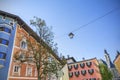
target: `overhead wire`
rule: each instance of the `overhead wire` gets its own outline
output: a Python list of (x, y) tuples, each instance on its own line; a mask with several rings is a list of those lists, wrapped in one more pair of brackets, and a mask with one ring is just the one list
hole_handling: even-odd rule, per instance
[(70, 32), (74, 32), (77, 31), (82, 28), (85, 27), (90, 24), (95, 22), (100, 19), (116, 11), (117, 10), (119, 10), (119, 7), (118, 7), (116, 8), (115, 8), (105, 14), (94, 19), (85, 24), (84, 24), (72, 31)]
[[(63, 34), (62, 37), (65, 35), (69, 35), (69, 33), (73, 33), (81, 29), (82, 28), (89, 26), (88, 25), (93, 23), (100, 19), (101, 19), (106, 16), (120, 9), (120, 7), (117, 7), (113, 9), (103, 15), (96, 18), (92, 20), (85, 24), (84, 24), (77, 28), (66, 34)], [(58, 36), (58, 38), (59, 38), (59, 37)]]

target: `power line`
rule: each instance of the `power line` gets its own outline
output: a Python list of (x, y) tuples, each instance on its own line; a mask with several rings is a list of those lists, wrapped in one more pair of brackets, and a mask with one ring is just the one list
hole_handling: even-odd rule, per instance
[(101, 19), (110, 14), (118, 10), (119, 10), (120, 7), (116, 7), (118, 8), (115, 8), (101, 16), (98, 17), (92, 20), (85, 24), (84, 24), (77, 28), (72, 31), (68, 34), (63, 34), (61, 37), (65, 35), (69, 35), (71, 33), (73, 33), (81, 29), (82, 28), (89, 26), (88, 25), (93, 23), (100, 19)]
[(96, 18), (85, 24), (84, 24), (72, 31), (70, 32), (74, 32), (79, 30), (84, 27), (85, 27), (90, 24), (93, 23), (102, 18), (118, 10), (120, 7), (116, 7), (118, 8), (113, 9), (105, 14), (101, 16)]

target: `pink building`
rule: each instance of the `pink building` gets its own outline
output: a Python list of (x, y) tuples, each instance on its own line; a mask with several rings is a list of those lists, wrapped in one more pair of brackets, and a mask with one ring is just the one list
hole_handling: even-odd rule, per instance
[(68, 63), (69, 80), (101, 80), (101, 77), (98, 65), (99, 65), (97, 59), (95, 58), (90, 59), (77, 62), (75, 61), (73, 57), (66, 60), (70, 61)]

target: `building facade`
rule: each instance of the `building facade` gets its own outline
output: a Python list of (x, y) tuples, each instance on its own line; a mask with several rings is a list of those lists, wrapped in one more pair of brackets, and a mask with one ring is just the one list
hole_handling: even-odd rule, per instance
[(111, 59), (107, 51), (108, 50), (104, 50), (105, 59), (106, 59), (107, 66), (112, 73), (113, 77), (113, 80), (119, 80), (119, 74), (115, 66), (111, 60)]
[(117, 51), (117, 53), (116, 57), (114, 61), (114, 64), (119, 74), (119, 78), (120, 76), (120, 52)]
[[(0, 11), (0, 79), (3, 80), (37, 80), (37, 73), (36, 64), (33, 62), (25, 62), (21, 63), (21, 62), (16, 60), (16, 54), (18, 54), (21, 58), (23, 62), (25, 57), (26, 56), (24, 56), (27, 51), (29, 51), (29, 47), (27, 43), (28, 43), (27, 40), (28, 38), (33, 42), (36, 44), (41, 45), (38, 40), (40, 39), (34, 31), (19, 17), (15, 15), (2, 11)], [(56, 60), (56, 61), (60, 63), (61, 61), (59, 57), (54, 53), (50, 53), (51, 57)], [(31, 53), (33, 52), (27, 54), (28, 57), (29, 55), (29, 59), (30, 61), (32, 56)], [(48, 48), (50, 47), (48, 46), (47, 46)], [(35, 47), (37, 47), (36, 45)], [(48, 51), (47, 53), (49, 53)]]
[(69, 80), (101, 80), (101, 77), (98, 65), (99, 65), (97, 59), (95, 58), (91, 59), (90, 59), (77, 62), (69, 63), (68, 64), (68, 69), (69, 71), (68, 70), (69, 74)]

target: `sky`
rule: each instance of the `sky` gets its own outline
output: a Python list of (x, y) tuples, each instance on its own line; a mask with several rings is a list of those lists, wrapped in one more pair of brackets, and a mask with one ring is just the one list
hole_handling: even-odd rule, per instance
[[(61, 53), (65, 56), (70, 55), (70, 57), (74, 57), (77, 61), (81, 61), (83, 59), (81, 58), (90, 59), (96, 57), (97, 59), (101, 59), (105, 60), (104, 55), (104, 49), (106, 49), (110, 55), (112, 62), (115, 58), (117, 49), (119, 52), (120, 50), (120, 0), (0, 0), (0, 10), (4, 11), (17, 15), (23, 19), (28, 25), (30, 24), (29, 20), (33, 19), (33, 16), (36, 16), (41, 18), (45, 20), (47, 25), (47, 26), (51, 26), (53, 27), (52, 31), (54, 32), (54, 40), (57, 44), (58, 42), (58, 48), (59, 54)], [(86, 26), (81, 28), (81, 26), (82, 26), (94, 20), (99, 17), (103, 16), (104, 14), (105, 16), (93, 22)], [(75, 36), (74, 36), (73, 40), (68, 37), (68, 34), (71, 32), (73, 32)], [(106, 16), (105, 14), (114, 9), (117, 9)]]

